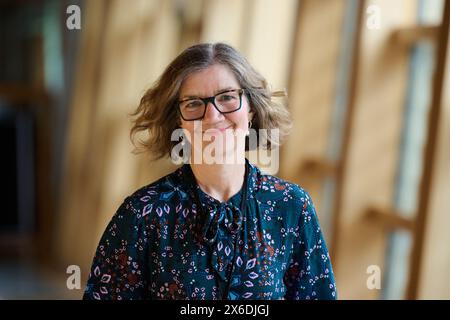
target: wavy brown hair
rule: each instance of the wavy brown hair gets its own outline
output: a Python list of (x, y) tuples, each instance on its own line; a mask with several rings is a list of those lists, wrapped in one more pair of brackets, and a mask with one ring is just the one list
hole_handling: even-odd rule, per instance
[[(184, 79), (192, 73), (205, 69), (214, 64), (221, 64), (227, 66), (233, 73), (248, 99), (250, 108), (254, 113), (252, 121), (252, 128), (259, 134), (259, 129), (268, 129), (267, 144), (261, 144), (258, 135), (258, 145), (268, 149), (280, 144), (288, 134), (292, 124), (289, 112), (283, 104), (274, 101), (272, 97), (282, 97), (286, 95), (283, 91), (272, 92), (265, 78), (253, 68), (244, 56), (231, 46), (223, 43), (202, 43), (187, 48), (170, 63), (156, 82), (145, 93), (141, 99), (138, 108), (130, 115), (134, 118), (130, 136), (135, 148), (135, 152), (148, 151), (156, 160), (170, 155), (172, 148), (179, 142), (171, 140), (172, 131), (180, 127), (181, 120), (177, 109), (180, 89)], [(136, 133), (146, 132), (149, 136), (144, 140), (139, 140), (136, 144)], [(270, 129), (279, 129), (278, 139), (274, 140), (270, 133)], [(248, 142), (245, 149), (248, 150)]]

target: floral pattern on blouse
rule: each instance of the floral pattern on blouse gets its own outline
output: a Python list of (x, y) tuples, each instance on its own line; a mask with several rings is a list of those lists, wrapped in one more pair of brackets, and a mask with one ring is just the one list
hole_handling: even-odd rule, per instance
[[(199, 299), (203, 300), (228, 299), (233, 300), (256, 299), (337, 299), (336, 287), (329, 254), (319, 224), (313, 203), (307, 192), (297, 185), (271, 175), (265, 175), (258, 168), (246, 160), (247, 171), (246, 182), (241, 190), (227, 201), (222, 203), (207, 194), (198, 186), (189, 164), (185, 164), (170, 174), (140, 189), (125, 199), (108, 225), (97, 248), (83, 299)], [(246, 188), (247, 200), (244, 212), (240, 209), (244, 188)], [(203, 209), (198, 208), (197, 198)]]

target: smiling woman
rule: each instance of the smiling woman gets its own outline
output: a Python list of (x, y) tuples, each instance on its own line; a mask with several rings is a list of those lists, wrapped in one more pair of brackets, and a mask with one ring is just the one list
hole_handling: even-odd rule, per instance
[[(170, 138), (174, 130), (181, 130), (186, 133), (183, 143), (191, 145), (187, 163), (172, 173), (138, 190), (125, 199), (107, 227), (96, 252), (84, 298), (92, 299), (336, 299), (336, 288), (329, 255), (312, 201), (307, 192), (297, 185), (261, 172), (258, 167), (248, 161), (225, 163), (216, 161), (212, 163), (190, 161), (197, 152), (202, 153), (208, 146), (203, 138), (199, 144), (192, 137), (208, 134), (225, 139), (224, 147), (216, 149), (216, 154), (244, 156), (245, 150), (235, 147), (246, 142), (250, 129), (278, 130), (280, 139), (286, 137), (290, 124), (289, 114), (284, 107), (272, 101), (273, 95), (265, 80), (238, 51), (224, 43), (196, 45), (185, 50), (166, 69), (154, 86), (147, 91), (135, 113), (136, 119), (131, 135), (144, 130), (149, 136), (142, 146), (157, 157), (170, 155), (175, 142)], [(259, 146), (269, 149), (281, 142), (269, 133), (267, 143)]]
[[(219, 87), (212, 91), (211, 96), (219, 93), (223, 90), (233, 89), (244, 90), (240, 97), (244, 98), (243, 102), (251, 106), (252, 116), (252, 128), (269, 130), (274, 129), (280, 130), (279, 141), (272, 141), (269, 135), (268, 140), (268, 145), (279, 145), (287, 135), (291, 126), (291, 121), (288, 111), (281, 105), (272, 100), (272, 97), (278, 97), (283, 96), (285, 92), (271, 91), (266, 80), (256, 71), (240, 53), (230, 46), (221, 43), (196, 45), (186, 49), (169, 65), (155, 84), (144, 94), (137, 109), (134, 114), (136, 118), (131, 133), (132, 138), (139, 132), (144, 131), (148, 133), (147, 138), (139, 142), (138, 151), (147, 151), (155, 158), (161, 158), (170, 155), (171, 150), (176, 143), (170, 140), (171, 133), (182, 125), (184, 111), (190, 98), (206, 97), (206, 88), (196, 85), (207, 84), (209, 88), (214, 86), (208, 82), (214, 77), (214, 85)], [(221, 104), (215, 103), (213, 108), (220, 112)], [(212, 108), (206, 108), (206, 103), (203, 99), (204, 112)], [(199, 118), (188, 118), (188, 120), (202, 120)], [(228, 112), (230, 117), (235, 110)], [(217, 79), (214, 75), (219, 72)], [(208, 75), (208, 79), (202, 78)], [(222, 109), (222, 113), (228, 113)]]

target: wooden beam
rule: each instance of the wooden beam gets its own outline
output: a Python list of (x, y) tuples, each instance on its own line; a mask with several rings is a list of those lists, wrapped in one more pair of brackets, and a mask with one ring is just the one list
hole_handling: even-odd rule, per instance
[(449, 46), (450, 34), (450, 1), (446, 1), (439, 36), (438, 46), (436, 52), (436, 65), (433, 83), (433, 90), (432, 101), (428, 119), (427, 134), (423, 165), (423, 171), (419, 194), (420, 196), (418, 207), (416, 228), (414, 234), (409, 281), (407, 291), (407, 299), (417, 299), (418, 295), (418, 287), (420, 279), (425, 233), (427, 225), (427, 217), (430, 205), (431, 188), (433, 183), (433, 172), (437, 149), (437, 139), (440, 126), (440, 120), (442, 105), (442, 101), (446, 88), (444, 89), (445, 71), (449, 63), (450, 50)]
[(4, 99), (14, 105), (27, 104), (34, 106), (37, 104), (42, 105), (47, 105), (49, 102), (49, 97), (47, 93), (42, 89), (31, 88), (28, 84), (16, 83), (18, 84), (10, 83), (0, 83), (0, 98)]
[(306, 179), (319, 179), (321, 180), (327, 177), (331, 177), (335, 176), (336, 172), (336, 164), (324, 158), (305, 158), (300, 165), (298, 175), (303, 182), (305, 178)]
[(439, 33), (440, 29), (440, 25), (420, 25), (404, 28), (400, 28), (396, 30), (393, 30), (391, 36), (392, 40), (402, 45), (410, 47), (420, 41), (430, 41), (434, 42), (438, 40)]
[(337, 252), (339, 237), (341, 214), (342, 216), (342, 203), (345, 181), (346, 170), (348, 159), (348, 153), (356, 100), (356, 96), (357, 86), (359, 81), (358, 77), (359, 73), (361, 37), (362, 22), (364, 9), (366, 1), (364, 0), (359, 5), (356, 25), (357, 25), (354, 37), (354, 43), (352, 56), (354, 57), (352, 66), (351, 67), (351, 73), (349, 93), (349, 98), (346, 115), (345, 115), (342, 144), (340, 156), (336, 165), (335, 179), (336, 191), (334, 195), (334, 207), (335, 209), (332, 215), (332, 222), (333, 230), (331, 235), (330, 254), (334, 259), (334, 265), (335, 273), (337, 270)]
[(404, 216), (399, 212), (391, 208), (382, 208), (374, 206), (366, 209), (365, 217), (371, 222), (379, 223), (381, 227), (387, 231), (394, 230), (398, 229), (405, 230), (412, 232), (415, 226), (415, 220)]

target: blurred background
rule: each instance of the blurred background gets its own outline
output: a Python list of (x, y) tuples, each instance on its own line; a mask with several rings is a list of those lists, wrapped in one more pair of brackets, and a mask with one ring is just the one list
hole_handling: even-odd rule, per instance
[[(186, 47), (199, 42), (227, 42), (241, 51), (268, 80), (274, 89), (286, 89), (294, 126), (291, 136), (281, 149), (278, 176), (299, 184), (312, 195), (330, 251), (340, 299), (450, 299), (450, 200), (450, 2), (443, 0), (132, 0), (18, 0), (10, 1), (0, 0), (0, 137), (2, 145), (0, 239), (0, 299), (81, 299), (95, 249), (107, 224), (126, 195), (177, 168), (167, 159), (152, 162), (147, 155), (133, 155), (129, 138), (130, 114), (136, 107), (142, 95), (172, 59)], [(79, 287), (73, 280), (69, 266), (78, 266), (81, 278)]]

